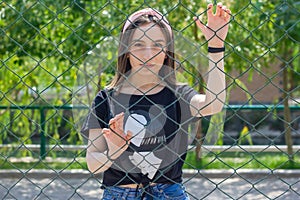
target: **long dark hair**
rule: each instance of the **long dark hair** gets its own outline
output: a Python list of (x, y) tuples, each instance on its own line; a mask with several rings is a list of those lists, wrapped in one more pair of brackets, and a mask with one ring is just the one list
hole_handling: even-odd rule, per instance
[(116, 87), (120, 85), (126, 76), (127, 76), (131, 69), (131, 65), (129, 59), (129, 53), (130, 53), (128, 49), (134, 33), (134, 30), (141, 26), (146, 24), (153, 23), (161, 28), (166, 40), (167, 49), (166, 52), (166, 57), (164, 61), (163, 66), (158, 74), (165, 79), (164, 80), (167, 84), (174, 85), (176, 84), (175, 69), (175, 55), (174, 50), (173, 31), (171, 34), (168, 30), (165, 24), (160, 21), (156, 16), (150, 15), (143, 15), (138, 18), (131, 23), (126, 30), (121, 32), (119, 47), (118, 52), (118, 56), (117, 69), (113, 80), (107, 87), (111, 89)]

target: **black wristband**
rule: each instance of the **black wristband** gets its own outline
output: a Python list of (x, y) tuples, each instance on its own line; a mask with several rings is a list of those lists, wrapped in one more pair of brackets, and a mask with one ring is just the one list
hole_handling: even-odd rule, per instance
[(208, 52), (211, 53), (215, 53), (224, 52), (225, 51), (225, 47), (220, 48), (208, 47)]

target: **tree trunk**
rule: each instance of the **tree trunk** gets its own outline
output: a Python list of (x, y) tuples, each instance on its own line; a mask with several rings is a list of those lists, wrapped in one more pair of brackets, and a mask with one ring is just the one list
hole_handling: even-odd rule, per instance
[[(195, 151), (196, 155), (196, 160), (199, 161), (201, 160), (201, 148), (203, 143), (204, 137), (202, 131), (202, 117), (197, 123), (197, 130), (195, 138), (196, 140), (196, 147)], [(198, 75), (200, 78), (200, 82), (198, 84), (198, 92), (201, 93), (199, 94), (204, 93), (204, 88), (203, 86), (204, 80), (201, 74), (199, 72)]]
[(288, 70), (286, 65), (284, 63), (282, 67), (283, 67), (283, 89), (284, 111), (284, 118), (285, 136), (285, 140), (287, 147), (287, 152), (289, 156), (289, 160), (292, 161), (293, 161), (293, 145), (292, 136), (291, 131), (292, 133), (291, 126), (291, 112), (289, 106), (289, 102), (288, 104), (290, 93), (289, 94), (288, 77)]
[(196, 160), (199, 161), (201, 160), (201, 149), (203, 142), (202, 126), (202, 120), (200, 119), (198, 123), (196, 137)]

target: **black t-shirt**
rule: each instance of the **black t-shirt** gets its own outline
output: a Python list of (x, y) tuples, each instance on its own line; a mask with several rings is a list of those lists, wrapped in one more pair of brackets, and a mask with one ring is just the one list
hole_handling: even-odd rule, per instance
[(185, 159), (188, 142), (188, 128), (191, 123), (197, 121), (198, 118), (193, 117), (190, 112), (190, 104), (191, 98), (198, 93), (187, 85), (178, 85), (173, 88), (166, 87), (156, 94), (146, 95), (132, 95), (103, 90), (98, 93), (95, 99), (90, 113), (83, 127), (82, 132), (88, 132), (89, 129), (109, 127), (107, 125), (110, 118), (119, 113), (125, 112), (124, 123), (124, 131), (130, 130), (133, 134), (129, 147), (122, 155), (115, 160), (113, 165), (109, 169), (104, 172), (103, 182), (104, 186), (110, 186), (137, 183), (146, 183), (150, 182), (161, 183), (172, 183), (176, 182), (180, 183), (182, 180), (182, 167)]

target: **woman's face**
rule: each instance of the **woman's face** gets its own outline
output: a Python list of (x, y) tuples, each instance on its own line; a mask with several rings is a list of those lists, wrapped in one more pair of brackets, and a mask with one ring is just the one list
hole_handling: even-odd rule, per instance
[(140, 26), (139, 28), (135, 29), (133, 35), (131, 43), (129, 45), (129, 60), (132, 67), (131, 73), (137, 73), (143, 75), (157, 75), (163, 64), (166, 57), (166, 50), (167, 50), (165, 37), (160, 27), (151, 23)]

